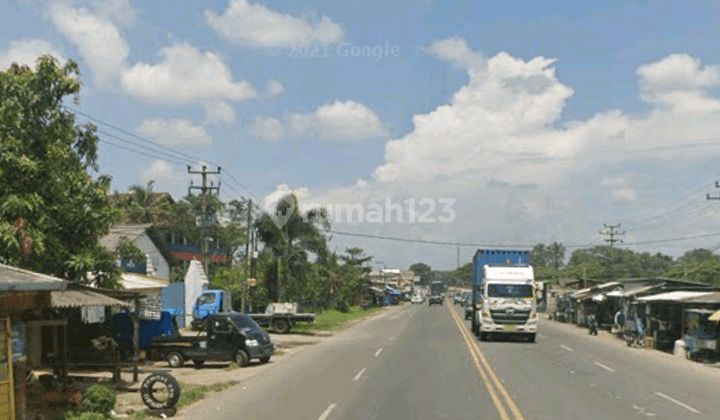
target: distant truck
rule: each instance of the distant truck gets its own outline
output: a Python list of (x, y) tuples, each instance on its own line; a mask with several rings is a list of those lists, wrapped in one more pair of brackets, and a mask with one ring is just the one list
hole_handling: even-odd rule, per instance
[(538, 319), (535, 296), (536, 288), (533, 269), (529, 264), (529, 251), (505, 250), (478, 250), (473, 258), (471, 283), (472, 287), (472, 330), (483, 342), (491, 335), (523, 335), (531, 342), (535, 342)]
[[(265, 313), (247, 314), (258, 324), (262, 327), (268, 328), (272, 328), (275, 332), (283, 334), (288, 333), (295, 324), (301, 322), (314, 322), (317, 314), (309, 313), (297, 313), (297, 304), (270, 304)], [(213, 314), (226, 313), (234, 312), (231, 305), (232, 299), (231, 292), (222, 290), (205, 290), (197, 299), (193, 307), (193, 319), (192, 324), (193, 328), (197, 328), (204, 319)]]
[(438, 304), (443, 305), (444, 301), (445, 286), (443, 282), (439, 281), (436, 281), (430, 284), (430, 291), (429, 306), (434, 304)]

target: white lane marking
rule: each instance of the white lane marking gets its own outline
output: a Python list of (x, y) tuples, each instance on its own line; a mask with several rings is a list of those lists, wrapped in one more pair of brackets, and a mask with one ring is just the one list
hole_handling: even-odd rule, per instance
[(364, 374), (367, 369), (368, 368), (364, 368), (352, 379), (355, 381), (359, 380), (362, 375)]
[(383, 348), (380, 348), (380, 349), (376, 351), (375, 356), (376, 357), (382, 352)]
[(326, 410), (322, 413), (318, 419), (319, 420), (326, 420), (329, 416), (330, 414), (336, 406), (337, 405), (333, 403), (328, 406)]
[(668, 400), (694, 413), (699, 414), (700, 414), (700, 411), (696, 410), (696, 409), (681, 402), (664, 394), (660, 392), (656, 392), (655, 394)]
[(569, 351), (574, 351), (573, 349), (569, 347), (564, 345), (561, 345), (559, 346)]
[(542, 334), (538, 334), (539, 337), (545, 339), (548, 337)]
[(611, 372), (615, 372), (615, 370), (599, 362), (595, 362), (595, 366), (596, 365), (606, 370)]

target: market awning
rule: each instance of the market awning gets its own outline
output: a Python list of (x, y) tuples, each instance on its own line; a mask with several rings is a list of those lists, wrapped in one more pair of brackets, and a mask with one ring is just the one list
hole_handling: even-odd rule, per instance
[(718, 310), (718, 311), (712, 314), (708, 319), (708, 320), (716, 322), (720, 322), (720, 310)]
[(95, 292), (83, 290), (67, 290), (65, 291), (55, 291), (51, 292), (51, 307), (56, 308), (63, 308), (98, 307), (131, 307), (132, 304)]

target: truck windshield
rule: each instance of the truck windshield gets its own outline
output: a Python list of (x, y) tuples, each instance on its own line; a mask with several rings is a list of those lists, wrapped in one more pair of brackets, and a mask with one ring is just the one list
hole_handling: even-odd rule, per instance
[(241, 314), (237, 314), (230, 317), (237, 327), (241, 330), (245, 329), (260, 330), (259, 326), (253, 319), (246, 315)]
[(534, 289), (532, 285), (520, 284), (488, 284), (488, 297), (495, 298), (534, 298)]
[(215, 294), (209, 293), (200, 296), (197, 300), (197, 305), (202, 305), (211, 304), (215, 303)]

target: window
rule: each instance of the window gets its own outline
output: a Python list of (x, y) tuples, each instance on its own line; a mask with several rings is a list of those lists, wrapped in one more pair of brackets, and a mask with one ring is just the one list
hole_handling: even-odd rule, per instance
[(507, 298), (534, 298), (534, 289), (532, 285), (520, 284), (488, 284), (488, 297)]
[(215, 294), (209, 293), (208, 294), (204, 294), (199, 297), (197, 303), (199, 305), (215, 304), (216, 297)]
[(231, 332), (231, 324), (226, 320), (228, 319), (221, 318), (217, 318), (213, 320), (213, 331), (217, 333), (224, 333)]
[(246, 329), (260, 330), (259, 326), (251, 317), (241, 314), (231, 316), (232, 320), (240, 330), (248, 328)]

